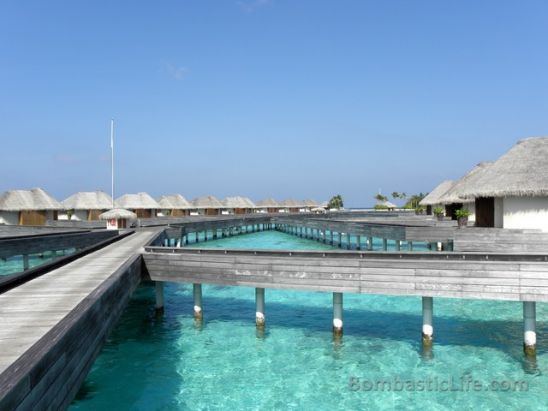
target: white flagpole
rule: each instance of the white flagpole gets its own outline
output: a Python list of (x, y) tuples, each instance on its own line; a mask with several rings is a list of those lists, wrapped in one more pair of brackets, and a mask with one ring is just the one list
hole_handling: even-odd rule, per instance
[(111, 139), (110, 143), (111, 147), (111, 186), (112, 204), (112, 208), (114, 208), (114, 121), (115, 120), (111, 119)]

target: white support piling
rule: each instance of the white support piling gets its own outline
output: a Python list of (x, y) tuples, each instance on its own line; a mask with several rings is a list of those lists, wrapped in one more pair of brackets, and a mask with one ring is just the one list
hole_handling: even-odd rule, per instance
[(202, 305), (202, 285), (200, 284), (193, 284), (193, 290), (194, 310), (193, 308), (194, 314), (194, 318), (197, 320), (202, 320), (203, 316)]
[(524, 352), (528, 357), (532, 357), (536, 356), (536, 302), (524, 301), (523, 304), (524, 337)]
[(161, 281), (156, 281), (155, 284), (155, 309), (158, 311), (163, 311), (164, 307), (164, 283)]
[(333, 334), (336, 336), (341, 336), (343, 332), (343, 294), (338, 292), (334, 292), (333, 295)]
[(367, 244), (367, 250), (372, 251), (373, 249), (373, 237), (368, 237)]
[(265, 327), (265, 288), (255, 288), (256, 306), (256, 327)]
[(28, 254), (24, 254), (23, 257), (23, 271), (27, 271), (28, 270), (30, 265), (29, 264), (29, 256)]
[(422, 333), (422, 343), (424, 347), (429, 347), (432, 345), (433, 335), (433, 297), (422, 297), (422, 312), (423, 316)]

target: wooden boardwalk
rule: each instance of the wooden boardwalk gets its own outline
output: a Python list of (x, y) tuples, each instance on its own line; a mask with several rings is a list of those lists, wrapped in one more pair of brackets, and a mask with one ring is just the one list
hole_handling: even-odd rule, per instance
[(431, 253), (403, 252), (385, 253), (345, 251), (267, 251), (167, 248), (150, 246), (145, 248), (144, 260), (152, 280), (272, 288), (298, 289), (302, 290), (377, 294), (522, 301), (548, 301), (548, 254), (538, 255), (525, 255), (458, 253)]
[[(137, 233), (0, 295), (0, 409), (10, 409), (20, 406), (24, 409), (41, 408), (40, 404), (55, 404), (54, 409), (64, 408), (69, 402), (99, 350), (111, 327), (125, 307), (125, 303), (140, 280), (141, 250), (159, 231), (139, 231)], [(47, 396), (56, 397), (54, 402), (44, 400)], [(131, 270), (132, 278), (123, 277)], [(70, 333), (74, 333), (71, 338), (63, 338)]]

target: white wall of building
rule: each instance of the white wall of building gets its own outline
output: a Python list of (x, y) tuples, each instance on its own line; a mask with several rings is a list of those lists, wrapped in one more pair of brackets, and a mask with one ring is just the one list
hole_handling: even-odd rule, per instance
[(523, 229), (539, 229), (548, 233), (548, 197), (508, 197), (503, 199), (503, 205), (504, 215), (503, 220), (504, 228)]
[(468, 220), (470, 222), (475, 222), (476, 218), (475, 211), (475, 201), (467, 203), (465, 203), (463, 204), (463, 208), (469, 211), (470, 213)]
[(0, 224), (13, 225), (18, 225), (19, 223), (19, 212), (17, 211), (0, 211)]
[[(88, 217), (88, 211), (86, 210), (73, 210), (72, 213), (70, 220), (73, 221), (86, 221)], [(58, 220), (68, 220), (68, 214), (66, 210), (60, 210), (58, 213)], [(49, 214), (47, 218), (50, 218)]]

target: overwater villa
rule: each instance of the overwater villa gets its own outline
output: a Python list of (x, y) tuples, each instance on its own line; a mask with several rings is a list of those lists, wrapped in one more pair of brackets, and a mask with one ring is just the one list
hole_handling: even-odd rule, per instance
[(169, 195), (163, 196), (157, 201), (160, 206), (160, 210), (158, 214), (160, 216), (180, 217), (189, 215), (193, 208), (192, 204), (188, 201), (183, 196), (179, 194)]
[(234, 197), (226, 197), (222, 202), (224, 209), (222, 210), (222, 214), (230, 215), (233, 214), (248, 214), (252, 213), (257, 206), (247, 197), (236, 196)]
[(255, 211), (259, 213), (276, 213), (280, 212), (283, 208), (278, 201), (275, 200), (271, 198), (266, 198), (268, 199), (261, 200), (257, 202), (256, 203), (256, 207)]
[(138, 218), (147, 218), (156, 217), (158, 211), (161, 207), (150, 195), (144, 192), (142, 192), (135, 194), (126, 194), (116, 199), (115, 203), (115, 207), (132, 211), (136, 214)]
[(292, 213), (297, 213), (302, 211), (300, 210), (304, 210), (304, 205), (302, 201), (298, 201), (294, 199), (287, 199), (280, 202), (281, 207), (287, 212)]
[(543, 136), (538, 138), (528, 138), (520, 141), (490, 166), (485, 169), (473, 184), (467, 184), (466, 188), (459, 193), (461, 197), (475, 200), (476, 226), (521, 229), (539, 229), (548, 233), (548, 138)]
[(440, 203), (445, 206), (447, 215), (453, 216), (457, 209), (463, 208), (467, 210), (470, 214), (468, 218), (469, 222), (474, 223), (476, 219), (475, 214), (475, 203), (474, 199), (466, 198), (462, 198), (462, 193), (469, 187), (474, 186), (476, 182), (487, 168), (493, 163), (491, 162), (482, 162), (477, 165), (460, 179), (453, 184), (439, 199)]
[(196, 198), (191, 201), (192, 208), (191, 215), (220, 215), (223, 208), (224, 210), (224, 206), (216, 197), (209, 195), (211, 196), (204, 196)]
[(63, 210), (59, 212), (59, 220), (84, 221), (94, 221), (99, 220), (99, 215), (112, 208), (113, 204), (112, 197), (103, 191), (96, 191), (92, 192), (79, 192), (62, 201)]
[(309, 212), (316, 208), (317, 208), (320, 206), (318, 202), (312, 199), (307, 199), (303, 201), (303, 204), (306, 212)]
[(58, 211), (63, 209), (63, 205), (39, 187), (29, 190), (13, 190), (5, 192), (0, 195), (0, 224), (15, 225), (33, 225), (38, 226), (45, 225), (48, 220), (58, 220)]
[(426, 207), (426, 213), (431, 216), (434, 208), (441, 207), (446, 207), (441, 201), (441, 197), (453, 186), (454, 182), (453, 180), (445, 180), (437, 186), (427, 195), (419, 202), (419, 205)]
[(107, 226), (105, 227), (109, 230), (114, 230), (123, 229), (131, 227), (132, 222), (137, 219), (137, 215), (129, 210), (124, 209), (116, 208), (100, 214), (99, 219), (105, 221), (106, 221)]

